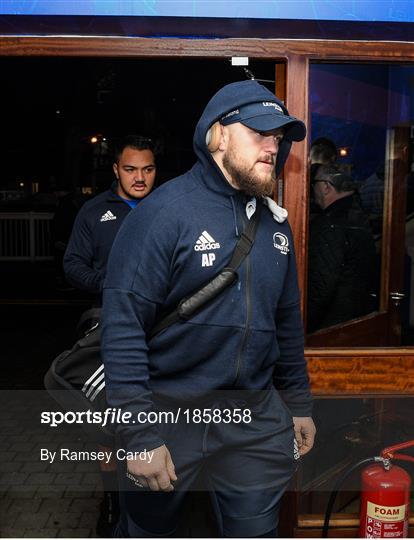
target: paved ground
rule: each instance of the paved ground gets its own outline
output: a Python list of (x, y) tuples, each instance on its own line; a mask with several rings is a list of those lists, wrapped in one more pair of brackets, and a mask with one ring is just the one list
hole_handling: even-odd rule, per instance
[[(60, 351), (70, 346), (76, 321), (83, 307), (69, 304), (60, 306), (35, 304), (27, 305), (0, 304), (2, 356), (0, 376), (0, 537), (93, 537), (102, 493), (99, 473), (95, 463), (69, 462), (46, 463), (40, 460), (40, 449), (46, 447), (53, 450), (63, 446), (83, 449), (86, 445), (83, 434), (71, 428), (65, 431), (53, 429), (40, 423), (40, 410), (56, 410), (57, 407), (42, 389), (43, 376), (51, 361)], [(14, 298), (20, 301), (25, 300), (16, 294)]]
[[(91, 451), (97, 448), (90, 442), (86, 442), (87, 438), (83, 432), (72, 426), (54, 428), (40, 423), (41, 411), (55, 411), (59, 408), (43, 390), (2, 390), (0, 395), (0, 537), (95, 537), (95, 526), (102, 494), (102, 486), (97, 465), (93, 462), (80, 460), (70, 461), (58, 459), (53, 463), (41, 460), (41, 450), (46, 449), (59, 455), (61, 448), (73, 451)], [(191, 514), (191, 518), (185, 520), (178, 536), (198, 537), (203, 536), (214, 536), (215, 532), (207, 513), (202, 511), (204, 501), (203, 494), (195, 493), (189, 504), (197, 507), (187, 509), (187, 517)]]
[[(101, 496), (100, 476), (95, 463), (85, 462), (68, 462), (60, 461), (51, 464), (40, 460), (40, 449), (59, 450), (60, 446), (82, 450), (88, 447), (80, 439), (68, 443), (68, 434), (55, 434), (49, 429), (41, 430), (32, 414), (21, 405), (20, 392), (13, 399), (7, 396), (8, 408), (7, 418), (2, 412), (0, 419), (2, 430), (0, 441), (0, 532), (2, 537), (88, 537), (95, 536), (94, 528)], [(31, 401), (26, 394), (24, 402), (31, 406)], [(18, 423), (14, 423), (18, 418), (22, 420)], [(41, 401), (37, 395), (39, 405)]]

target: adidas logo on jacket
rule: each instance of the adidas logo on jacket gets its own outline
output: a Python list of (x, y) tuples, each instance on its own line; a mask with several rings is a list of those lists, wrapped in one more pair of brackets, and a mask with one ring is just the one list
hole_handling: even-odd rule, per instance
[(104, 214), (103, 214), (100, 220), (100, 222), (108, 221), (111, 220), (115, 220), (116, 218), (116, 216), (109, 210)]

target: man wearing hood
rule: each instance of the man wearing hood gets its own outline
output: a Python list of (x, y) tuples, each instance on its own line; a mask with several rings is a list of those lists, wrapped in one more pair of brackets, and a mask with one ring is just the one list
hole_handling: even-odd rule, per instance
[[(116, 534), (121, 537), (171, 536), (175, 531), (184, 494), (192, 488), (200, 471), (204, 470), (222, 536), (234, 537), (276, 536), (279, 501), (295, 470), (295, 459), (312, 448), (315, 429), (311, 417), (311, 400), (303, 346), (303, 334), (292, 235), (286, 219), (287, 213), (271, 199), (276, 177), (288, 155), (292, 142), (305, 138), (305, 124), (290, 116), (280, 100), (254, 80), (226, 85), (210, 100), (195, 130), (194, 147), (198, 160), (190, 171), (163, 186), (126, 218), (113, 247), (105, 283), (102, 344), (108, 404), (130, 414), (134, 420), (117, 425), (120, 446), (134, 452), (153, 451), (152, 460), (128, 459), (121, 475), (121, 517)], [(191, 318), (176, 323), (150, 338), (155, 322), (176, 308), (180, 301), (209, 281), (228, 265), (238, 239), (259, 206), (264, 204), (253, 247), (238, 271), (237, 281)], [(161, 412), (174, 412), (173, 421), (162, 421)]]

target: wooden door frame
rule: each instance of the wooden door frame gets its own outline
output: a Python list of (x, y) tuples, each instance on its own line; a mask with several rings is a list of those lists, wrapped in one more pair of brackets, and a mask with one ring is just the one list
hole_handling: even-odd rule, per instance
[[(272, 60), (286, 62), (286, 81), (278, 80), (278, 91), (285, 92), (286, 103), (290, 113), (305, 121), (310, 127), (309, 108), (309, 65), (311, 61), (336, 62), (414, 62), (414, 42), (359, 41), (355, 40), (347, 41), (345, 46), (343, 40), (255, 39), (241, 39), (237, 38), (208, 40), (204, 39), (153, 38), (88, 36), (26, 36), (0, 35), (0, 56), (17, 57), (87, 57), (134, 58), (147, 59), (156, 58), (227, 59), (233, 56), (247, 56), (253, 59)], [(308, 207), (309, 187), (307, 179), (307, 168), (308, 144), (306, 138), (304, 142), (294, 144), (285, 169), (284, 196), (284, 204), (289, 212), (289, 220), (294, 234), (299, 283), (302, 294), (302, 306), (306, 297), (308, 221)], [(338, 355), (346, 351), (351, 359), (354, 352), (348, 348), (338, 348)], [(316, 384), (313, 391), (318, 394), (320, 385)], [(306, 355), (310, 360), (315, 357), (306, 351)], [(379, 348), (372, 348), (374, 354)]]
[[(310, 60), (328, 61), (414, 62), (414, 43), (373, 41), (347, 41), (345, 46), (343, 40), (257, 39), (196, 39), (76, 36), (26, 36), (0, 35), (0, 56), (33, 57), (101, 57), (124, 58), (194, 58), (222, 59), (234, 56), (247, 56), (253, 59), (265, 59), (286, 62), (287, 68), (286, 95), (286, 103), (290, 113), (304, 120), (309, 127), (309, 64)], [(289, 219), (294, 235), (299, 279), (303, 302), (306, 296), (308, 195), (307, 166), (308, 147), (306, 141), (294, 144), (285, 171), (284, 203), (289, 211)]]

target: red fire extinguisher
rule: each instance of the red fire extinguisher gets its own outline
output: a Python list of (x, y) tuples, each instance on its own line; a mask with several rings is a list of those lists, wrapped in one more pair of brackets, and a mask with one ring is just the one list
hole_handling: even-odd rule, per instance
[(361, 511), (359, 537), (364, 538), (406, 538), (408, 533), (408, 527), (410, 500), (410, 492), (411, 478), (405, 470), (391, 463), (392, 460), (397, 460), (414, 462), (414, 457), (403, 454), (395, 453), (396, 451), (414, 446), (414, 440), (385, 448), (379, 456), (364, 459), (351, 467), (337, 482), (329, 500), (325, 516), (322, 537), (327, 539), (328, 535), (330, 517), (337, 494), (342, 484), (349, 475), (362, 465), (370, 463), (362, 472)]
[(386, 448), (381, 453), (381, 462), (368, 466), (362, 471), (361, 506), (359, 537), (366, 538), (406, 538), (408, 533), (408, 525), (410, 502), (410, 492), (411, 478), (405, 470), (391, 463), (391, 460), (414, 461), (414, 457), (396, 453), (399, 450), (414, 446), (414, 440)]

